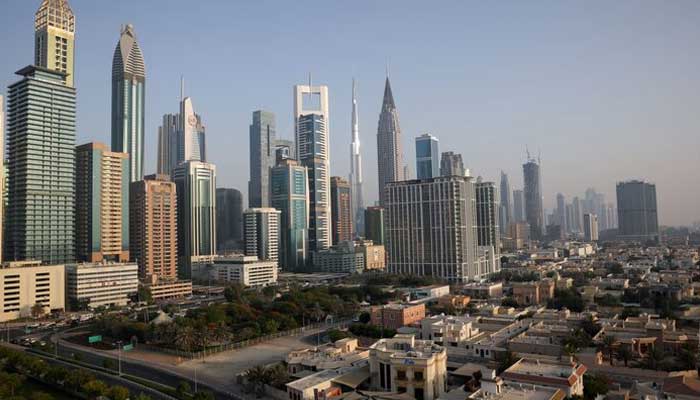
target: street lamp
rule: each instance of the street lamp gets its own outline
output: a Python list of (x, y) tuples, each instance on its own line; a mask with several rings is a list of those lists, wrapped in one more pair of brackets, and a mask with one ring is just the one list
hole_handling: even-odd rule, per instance
[(122, 342), (120, 339), (118, 342), (117, 340), (118, 350), (118, 375), (120, 376), (122, 375), (121, 360), (121, 356)]

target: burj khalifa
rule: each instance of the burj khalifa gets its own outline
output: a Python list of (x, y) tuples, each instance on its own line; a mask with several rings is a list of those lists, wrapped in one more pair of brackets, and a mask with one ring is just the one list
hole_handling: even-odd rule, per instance
[(352, 204), (354, 221), (354, 230), (357, 236), (364, 236), (364, 203), (362, 185), (363, 185), (361, 156), (360, 149), (359, 126), (356, 92), (356, 86), (354, 78), (352, 84), (352, 111), (351, 132), (352, 136), (351, 147), (351, 153), (350, 157), (351, 163), (349, 178), (352, 196), (351, 200)]

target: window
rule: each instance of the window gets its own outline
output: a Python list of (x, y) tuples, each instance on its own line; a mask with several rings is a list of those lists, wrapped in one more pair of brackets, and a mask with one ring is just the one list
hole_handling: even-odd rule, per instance
[(423, 372), (421, 371), (418, 371), (414, 372), (414, 380), (416, 380), (420, 381), (424, 380)]
[(406, 378), (406, 372), (404, 371), (399, 370), (398, 372), (397, 370), (397, 379), (401, 380), (405, 380)]

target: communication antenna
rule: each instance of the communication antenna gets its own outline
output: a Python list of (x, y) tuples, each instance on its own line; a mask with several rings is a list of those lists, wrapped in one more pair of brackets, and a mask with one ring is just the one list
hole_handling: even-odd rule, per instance
[(530, 155), (529, 150), (527, 144), (525, 145), (527, 160), (528, 162), (530, 159)]
[(184, 101), (185, 85), (184, 75), (181, 75), (180, 90), (180, 100), (181, 102)]

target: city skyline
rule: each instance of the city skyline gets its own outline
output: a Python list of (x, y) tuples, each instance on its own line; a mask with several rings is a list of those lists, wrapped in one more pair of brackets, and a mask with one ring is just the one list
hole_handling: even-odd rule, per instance
[[(355, 75), (362, 84), (360, 133), (363, 149), (365, 171), (375, 171), (377, 151), (372, 149), (387, 60), (397, 106), (401, 110), (402, 146), (407, 150), (413, 137), (428, 130), (440, 138), (442, 150), (460, 152), (474, 175), (495, 181), (501, 168), (510, 175), (512, 188), (522, 188), (518, 173), (526, 144), (542, 150), (544, 208), (554, 210), (556, 193), (580, 193), (585, 187), (594, 187), (613, 201), (615, 182), (638, 178), (657, 183), (660, 224), (687, 224), (700, 218), (698, 188), (685, 189), (674, 176), (680, 170), (693, 170), (697, 156), (691, 151), (699, 145), (691, 108), (665, 105), (669, 96), (682, 98), (682, 104), (697, 104), (697, 84), (692, 81), (699, 59), (683, 50), (697, 29), (687, 17), (699, 9), (696, 3), (680, 3), (664, 8), (664, 18), (652, 2), (636, 8), (626, 4), (605, 5), (605, 17), (595, 5), (556, 5), (544, 11), (537, 6), (475, 7), (473, 17), (488, 20), (500, 15), (516, 25), (497, 35), (478, 35), (483, 44), (464, 39), (474, 30), (487, 33), (492, 28), (476, 22), (471, 26), (454, 20), (443, 6), (429, 11), (410, 4), (400, 14), (409, 16), (424, 12), (427, 17), (445, 17), (445, 26), (414, 44), (419, 49), (436, 51), (440, 63), (430, 61), (408, 68), (407, 40), (390, 47), (399, 35), (411, 35), (405, 29), (390, 22), (393, 33), (387, 38), (373, 38), (361, 55), (338, 57), (321, 65), (301, 60), (288, 68), (269, 67), (260, 62), (234, 63), (237, 77), (226, 82), (202, 75), (200, 58), (215, 58), (211, 46), (221, 45), (208, 26), (201, 32), (175, 32), (163, 24), (186, 18), (175, 6), (163, 23), (156, 18), (156, 4), (139, 5), (143, 12), (128, 14), (130, 8), (73, 0), (70, 5), (76, 16), (76, 40), (80, 49), (75, 60), (75, 86), (78, 90), (78, 144), (93, 140), (109, 143), (109, 78), (116, 28), (131, 22), (139, 32), (139, 42), (152, 67), (146, 111), (145, 174), (155, 172), (156, 133), (162, 114), (172, 112), (179, 75), (185, 74), (198, 109), (206, 116), (211, 145), (210, 161), (221, 166), (221, 186), (238, 188), (247, 196), (246, 157), (227, 158), (230, 148), (245, 147), (250, 112), (263, 106), (279, 115), (279, 136), (290, 140), (293, 128), (288, 97), (284, 94), (311, 69), (316, 79), (331, 87), (330, 109), (333, 114), (330, 152), (335, 155), (331, 175), (348, 176), (350, 162), (348, 153), (350, 120), (345, 103), (350, 95), (349, 79)], [(33, 60), (31, 26), (38, 3), (30, 4), (15, 2), (3, 8), (9, 18), (0, 41), (7, 54), (0, 63), (4, 87), (13, 81), (12, 73)], [(527, 12), (536, 24), (561, 19), (573, 23), (555, 26), (574, 36), (569, 50), (555, 37), (537, 49), (531, 42), (550, 31), (513, 20), (519, 12)], [(287, 22), (290, 13), (299, 13), (299, 20), (279, 30), (298, 30), (305, 21), (340, 7), (324, 25), (348, 21), (358, 15), (348, 6), (326, 5), (306, 14), (282, 7), (280, 15)], [(340, 41), (339, 50), (345, 52), (367, 42), (367, 36), (378, 30), (391, 5), (373, 5), (373, 15), (362, 22), (369, 31), (351, 39), (329, 35)], [(562, 148), (574, 139), (594, 142), (585, 165), (574, 160)], [(240, 27), (246, 33), (232, 45), (238, 52), (263, 42), (266, 37), (254, 38), (260, 30), (247, 22)], [(216, 5), (237, 19), (267, 5)], [(376, 173), (364, 173), (366, 204), (373, 204), (377, 197)], [(172, 64), (171, 43), (164, 43), (163, 35), (172, 35), (172, 44), (188, 48), (189, 60)], [(235, 86), (247, 84), (247, 80), (258, 89), (250, 96), (230, 96)], [(468, 57), (439, 57), (457, 46), (473, 48)], [(517, 72), (502, 66), (503, 59), (523, 63)], [(479, 152), (496, 135), (500, 143), (493, 151)], [(453, 33), (435, 50), (429, 45), (444, 33)], [(675, 159), (671, 167), (656, 151), (670, 153), (670, 145)], [(623, 28), (609, 22), (623, 15), (629, 23)], [(447, 118), (465, 107), (469, 110), (464, 118)], [(597, 37), (588, 35), (592, 25), (604, 27)], [(200, 37), (210, 38), (213, 42), (198, 48)], [(286, 39), (275, 40), (273, 50), (284, 47)], [(211, 67), (221, 67), (231, 59), (225, 56)], [(405, 152), (407, 166), (414, 164), (411, 152)], [(525, 97), (539, 98), (535, 105), (526, 104)], [(212, 15), (213, 6), (195, 12)], [(592, 88), (581, 91), (576, 79)], [(513, 33), (517, 29), (527, 32), (521, 39)], [(423, 107), (439, 100), (441, 107)], [(652, 92), (650, 82), (661, 80)], [(543, 79), (562, 89), (545, 86)], [(631, 152), (628, 143), (638, 143)], [(214, 28), (220, 20), (214, 14)], [(526, 43), (523, 51), (515, 47)]]

